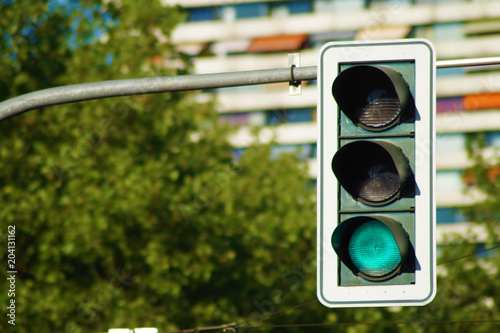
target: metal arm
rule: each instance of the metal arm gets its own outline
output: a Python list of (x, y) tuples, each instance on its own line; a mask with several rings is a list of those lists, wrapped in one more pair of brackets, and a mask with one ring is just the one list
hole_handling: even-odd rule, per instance
[[(211, 74), (204, 74), (164, 77), (104, 81), (71, 85), (46, 89), (22, 95), (0, 103), (0, 122), (25, 112), (42, 107), (111, 97), (181, 91), (211, 89), (238, 86), (255, 85), (282, 82), (313, 80), (317, 78), (317, 66), (308, 67), (299, 67), (235, 72)], [(500, 65), (500, 57), (438, 61), (435, 67), (440, 68), (494, 65)]]

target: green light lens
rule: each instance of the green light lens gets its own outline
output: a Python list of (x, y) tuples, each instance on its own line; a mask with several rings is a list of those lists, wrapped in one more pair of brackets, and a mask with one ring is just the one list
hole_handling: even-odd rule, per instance
[(390, 229), (380, 221), (372, 220), (360, 225), (353, 233), (350, 239), (348, 249), (352, 262), (360, 272), (373, 277), (382, 277), (392, 272), (397, 268), (401, 261), (401, 256), (398, 245)]

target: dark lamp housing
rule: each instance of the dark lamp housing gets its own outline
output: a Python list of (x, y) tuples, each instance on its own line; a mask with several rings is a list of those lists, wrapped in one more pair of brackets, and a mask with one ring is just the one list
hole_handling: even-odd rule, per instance
[(376, 141), (357, 141), (349, 143), (340, 148), (334, 156), (332, 160), (332, 169), (341, 186), (355, 199), (372, 206), (378, 206), (387, 204), (399, 198), (407, 188), (407, 184), (409, 180), (413, 180), (413, 174), (406, 158), (400, 148), (388, 142), (378, 140)]
[(396, 70), (387, 67), (379, 66), (360, 65), (349, 68), (340, 73), (335, 80), (332, 86), (332, 93), (340, 108), (349, 119), (358, 126), (370, 131), (381, 131), (392, 127), (399, 123), (414, 113), (414, 100), (404, 79)]

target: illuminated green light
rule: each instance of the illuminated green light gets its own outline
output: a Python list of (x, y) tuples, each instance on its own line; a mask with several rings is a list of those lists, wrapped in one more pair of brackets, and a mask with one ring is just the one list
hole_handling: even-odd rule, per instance
[(401, 254), (397, 243), (391, 230), (382, 222), (376, 220), (372, 220), (360, 225), (353, 233), (350, 239), (348, 248), (350, 257), (352, 262), (361, 273), (374, 277), (382, 277), (394, 271), (399, 265), (401, 261)]

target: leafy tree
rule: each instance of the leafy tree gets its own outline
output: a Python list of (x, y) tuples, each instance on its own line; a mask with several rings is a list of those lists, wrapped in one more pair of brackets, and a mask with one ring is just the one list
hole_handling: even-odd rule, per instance
[[(16, 326), (9, 325), (5, 317), (0, 323), (1, 332), (86, 332), (105, 331), (109, 328), (153, 326), (165, 331), (235, 322), (241, 326), (353, 323), (334, 327), (338, 332), (467, 331), (471, 324), (432, 324), (433, 320), (493, 318), (497, 306), (490, 296), (498, 294), (498, 283), (491, 278), (495, 268), (488, 262), (478, 266), (473, 257), (446, 264), (446, 272), (439, 281), (438, 301), (425, 308), (326, 309), (315, 300), (315, 216), (314, 191), (307, 187), (306, 167), (290, 154), (272, 160), (269, 145), (252, 145), (236, 163), (227, 140), (229, 129), (219, 124), (212, 103), (196, 103), (193, 93), (166, 93), (162, 94), (106, 99), (47, 108), (27, 113), (0, 123), (0, 216), (3, 248), (8, 224), (16, 226)], [(0, 21), (3, 33), (0, 41), (0, 100), (53, 86), (116, 79), (187, 74), (192, 69), (188, 57), (177, 51), (169, 40), (170, 32), (183, 16), (177, 9), (160, 6), (160, 1), (69, 1), (58, 5), (51, 1), (33, 2), (2, 0)], [(444, 249), (444, 258), (457, 258), (472, 249), (451, 246)], [(1, 292), (0, 305), (9, 302), (6, 292)], [(330, 326), (311, 328), (331, 332)], [(287, 330), (304, 331), (301, 327), (288, 327)], [(382, 324), (398, 321), (411, 322), (404, 324)], [(7, 263), (7, 255), (2, 251), (2, 262)], [(492, 329), (486, 323), (480, 330)]]
[(498, 223), (500, 216), (498, 209), (500, 189), (499, 179), (500, 161), (500, 156), (498, 151), (493, 148), (488, 148), (485, 141), (485, 137), (484, 133), (478, 133), (474, 134), (469, 134), (467, 140), (467, 145), (468, 157), (473, 161), (473, 165), (465, 171), (465, 175), (468, 179), (468, 189), (476, 191), (483, 195), (484, 199), (464, 211), (470, 218), (486, 228), (489, 242), (494, 242), (498, 240), (500, 235), (500, 230), (498, 227)]
[[(153, 326), (168, 330), (238, 321), (257, 320), (282, 306), (293, 306), (305, 298), (314, 298), (314, 260), (315, 216), (312, 189), (307, 189), (306, 169), (291, 155), (270, 159), (270, 146), (250, 147), (236, 164), (227, 138), (228, 129), (217, 123), (213, 105), (194, 102), (193, 93), (166, 93), (102, 100), (52, 107), (24, 114), (0, 123), (0, 189), (2, 232), (10, 225), (16, 226), (16, 327), (1, 320), (1, 329), (19, 332), (74, 332), (105, 331), (111, 327)], [(65, 6), (53, 6), (52, 2), (6, 1), (2, 2), (1, 26), (5, 32), (1, 40), (0, 95), (1, 100), (49, 87), (85, 82), (164, 75), (180, 75), (190, 71), (190, 63), (169, 43), (169, 33), (182, 16), (177, 10), (161, 6), (159, 1), (68, 2)], [(0, 304), (8, 304), (7, 294), (1, 292)]]
[[(441, 251), (438, 261), (438, 286), (436, 298), (428, 306), (417, 308), (405, 308), (395, 312), (394, 320), (398, 319), (407, 323), (399, 325), (401, 332), (490, 332), (498, 328), (498, 302), (496, 297), (500, 292), (500, 284), (497, 278), (500, 267), (499, 251), (495, 250), (498, 245), (498, 214), (500, 187), (495, 179), (494, 166), (500, 162), (496, 153), (486, 159), (484, 152), (486, 147), (483, 134), (468, 135), (467, 148), (469, 158), (473, 161), (473, 165), (464, 171), (464, 181), (468, 184), (467, 191), (473, 193), (483, 193), (484, 199), (472, 206), (461, 208), (469, 221), (485, 227), (486, 233), (480, 240), (475, 234), (465, 235), (456, 234), (450, 235), (440, 247)], [(478, 249), (478, 244), (482, 244), (484, 252)]]

